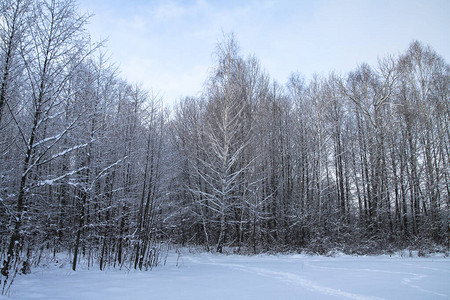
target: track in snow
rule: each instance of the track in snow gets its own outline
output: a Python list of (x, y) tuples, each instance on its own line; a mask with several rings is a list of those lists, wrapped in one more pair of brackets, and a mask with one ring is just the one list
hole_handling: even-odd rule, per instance
[(300, 255), (285, 255), (271, 256), (267, 255), (251, 256), (196, 254), (185, 253), (176, 267), (177, 258), (175, 254), (170, 256), (167, 265), (148, 272), (110, 270), (105, 272), (90, 270), (70, 271), (69, 267), (34, 270), (33, 274), (25, 276), (18, 276), (12, 290), (10, 299), (183, 299), (412, 299), (450, 299), (450, 259), (441, 257), (427, 258), (406, 258), (382, 256), (374, 257), (362, 257), (340, 256), (335, 258)]

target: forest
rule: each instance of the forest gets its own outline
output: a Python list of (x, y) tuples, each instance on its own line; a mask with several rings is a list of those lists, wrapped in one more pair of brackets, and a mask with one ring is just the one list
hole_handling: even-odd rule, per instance
[(414, 40), (403, 53), (380, 58), (377, 65), (359, 64), (352, 72), (307, 78), (295, 71), (286, 84), (272, 80), (256, 57), (243, 55), (234, 34), (225, 34), (218, 42), (214, 54), (215, 60), (200, 96), (181, 99), (170, 110), (157, 95), (121, 78), (118, 68), (109, 58), (103, 42), (92, 41), (86, 27), (90, 16), (79, 13), (73, 0), (0, 0), (0, 250), (2, 286), (10, 284), (14, 274), (29, 272), (30, 267), (39, 264), (42, 253), (69, 253), (74, 271), (80, 259), (86, 259), (101, 269), (126, 265), (131, 268), (145, 270), (157, 264), (163, 243), (203, 247), (205, 251), (244, 253), (303, 251), (321, 254), (337, 251), (354, 254), (384, 253), (409, 248), (421, 251), (450, 251), (449, 123), (450, 68), (448, 63), (428, 45)]

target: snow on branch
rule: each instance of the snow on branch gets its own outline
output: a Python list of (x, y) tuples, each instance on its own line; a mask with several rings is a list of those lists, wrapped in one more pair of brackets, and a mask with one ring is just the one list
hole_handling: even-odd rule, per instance
[(39, 159), (34, 163), (30, 165), (26, 171), (22, 174), (22, 176), (26, 176), (31, 170), (33, 167), (42, 165), (47, 163), (57, 158), (65, 155), (68, 153), (78, 149), (83, 148), (90, 144), (91, 142), (90, 140), (90, 142), (78, 145), (72, 147), (55, 154), (48, 159), (44, 161), (38, 163)]
[(126, 156), (122, 158), (113, 163), (105, 168), (100, 172), (99, 173), (96, 177), (92, 182), (90, 187), (90, 191), (94, 186), (95, 182), (99, 179), (109, 170), (129, 157), (127, 156)]
[[(41, 162), (40, 161), (48, 151), (54, 147), (68, 131), (72, 129), (73, 127), (77, 122), (81, 115), (79, 115), (69, 126), (65, 128), (63, 132), (62, 132), (54, 138), (54, 142), (46, 148), (32, 164), (27, 168), (25, 172), (23, 172), (22, 177), (26, 176), (32, 169), (36, 166), (42, 165), (49, 162), (54, 159), (74, 150), (85, 146), (94, 140), (92, 140), (85, 144), (78, 146), (73, 147), (62, 152), (63, 154), (60, 153), (52, 156), (51, 158)], [(34, 144), (30, 147), (33, 149)]]
[(17, 221), (19, 221), (19, 219), (16, 215), (4, 201), (3, 198), (0, 198), (0, 203), (4, 206), (6, 211)]
[(34, 148), (41, 145), (45, 143), (56, 139), (60, 139), (62, 134), (61, 132), (60, 134), (50, 137), (44, 139), (33, 144), (32, 147), (33, 148)]
[(86, 169), (88, 168), (85, 166), (84, 166), (78, 169), (62, 175), (58, 177), (51, 179), (40, 181), (34, 186), (32, 187), (34, 188), (46, 185), (52, 185), (56, 182), (69, 176), (73, 175)]

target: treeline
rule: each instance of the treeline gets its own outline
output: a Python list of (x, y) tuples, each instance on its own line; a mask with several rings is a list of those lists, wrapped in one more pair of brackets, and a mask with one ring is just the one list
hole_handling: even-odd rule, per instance
[(410, 247), (430, 249), (437, 245), (449, 248), (449, 127), (449, 65), (428, 46), (414, 41), (401, 56), (381, 59), (375, 68), (364, 63), (345, 76), (332, 73), (326, 77), (317, 76), (307, 81), (294, 72), (285, 87), (270, 81), (254, 57), (243, 59), (232, 36), (219, 43), (217, 50), (217, 65), (209, 78), (202, 97), (186, 99), (179, 104), (170, 123), (178, 173), (170, 190), (171, 200), (178, 208), (170, 219), (177, 242), (213, 245), (218, 252), (224, 246), (247, 247), (255, 252), (263, 250), (304, 249), (320, 253), (335, 250), (361, 254)]
[(403, 55), (382, 59), (377, 67), (362, 65), (348, 75), (333, 74), (308, 80), (295, 73), (285, 86), (272, 81), (254, 57), (242, 58), (235, 39), (230, 35), (219, 42), (216, 51), (217, 64), (207, 79), (202, 97), (182, 99), (171, 113), (162, 107), (161, 100), (138, 86), (124, 81), (102, 51), (102, 43), (92, 43), (85, 26), (89, 16), (79, 14), (72, 0), (1, 0), (0, 149), (0, 246), (2, 283), (5, 288), (15, 272), (26, 272), (30, 264), (38, 264), (42, 253), (70, 253), (74, 271), (81, 256), (101, 268), (123, 265), (144, 270), (158, 263), (160, 242), (203, 245), (208, 250), (220, 251), (224, 246), (256, 252), (270, 250), (305, 249), (320, 253), (333, 249), (359, 253), (408, 247), (449, 247), (449, 65), (429, 47), (414, 41)]

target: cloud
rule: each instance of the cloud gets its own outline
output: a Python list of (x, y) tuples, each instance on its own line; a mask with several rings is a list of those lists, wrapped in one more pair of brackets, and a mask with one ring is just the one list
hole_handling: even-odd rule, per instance
[(184, 6), (179, 5), (173, 2), (164, 2), (164, 3), (156, 7), (154, 14), (155, 17), (157, 22), (166, 22), (175, 19), (183, 18), (186, 12), (186, 7)]
[(283, 84), (292, 72), (299, 71), (308, 77), (317, 72), (325, 74), (331, 71), (348, 72), (362, 62), (376, 65), (378, 57), (387, 54), (396, 54), (405, 50), (413, 38), (429, 43), (446, 59), (450, 59), (450, 36), (447, 29), (450, 25), (450, 1), (422, 1), (418, 0), (342, 1), (327, 0), (315, 1), (260, 1), (252, 0), (246, 1), (166, 0), (137, 0), (133, 1), (117, 0), (81, 0), (81, 6), (92, 10), (96, 14), (89, 28), (96, 36), (109, 37), (108, 49), (121, 66), (122, 72), (132, 81), (139, 81), (166, 96), (168, 102), (172, 103), (181, 95), (195, 94), (200, 91), (207, 75), (207, 69), (214, 65), (212, 52), (224, 33), (235, 32), (243, 55), (255, 54), (269, 74)]

